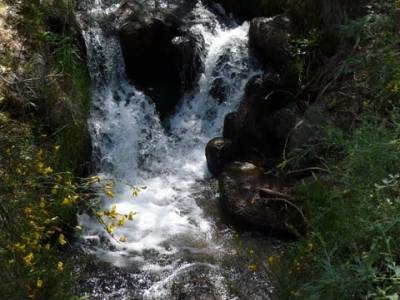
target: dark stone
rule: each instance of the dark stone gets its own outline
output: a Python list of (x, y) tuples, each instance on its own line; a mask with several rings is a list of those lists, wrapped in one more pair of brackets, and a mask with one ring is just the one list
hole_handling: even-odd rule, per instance
[(244, 126), (243, 122), (243, 118), (241, 116), (238, 112), (234, 112), (227, 114), (224, 120), (223, 137), (229, 139), (233, 141), (237, 141), (241, 139), (242, 131)]
[(227, 99), (227, 85), (224, 79), (220, 78), (216, 78), (212, 83), (211, 90), (210, 88), (209, 94), (214, 98), (220, 103), (222, 103), (226, 101)]
[(260, 196), (260, 190), (263, 185), (263, 171), (251, 163), (241, 162), (233, 162), (226, 166), (220, 176), (219, 184), (221, 195), (220, 201), (224, 210), (235, 218), (240, 224), (244, 224), (270, 234), (275, 235), (291, 235), (291, 230), (288, 225), (290, 216), (289, 212), (294, 209), (283, 200), (278, 198), (267, 198)]
[(298, 114), (297, 110), (295, 106), (290, 106), (292, 107), (287, 107), (280, 110), (275, 113), (271, 116), (266, 117), (264, 123), (264, 129), (267, 133), (269, 135), (277, 139), (286, 139), (290, 132), (296, 125)]
[(223, 299), (223, 292), (215, 283), (215, 277), (217, 274), (213, 268), (206, 264), (197, 264), (181, 272), (175, 277), (174, 277), (170, 288), (171, 292), (171, 296), (167, 299), (176, 300), (214, 300)]
[(246, 87), (244, 99), (240, 106), (238, 111), (244, 120), (244, 126), (243, 133), (262, 139), (263, 137), (264, 123), (266, 118), (268, 118), (278, 111), (284, 108), (289, 104), (295, 102), (295, 99), (291, 92), (285, 90), (284, 82), (282, 82), (280, 74), (274, 73), (269, 73), (264, 75), (258, 75), (252, 78), (248, 83)]
[(119, 34), (128, 77), (141, 89), (155, 101), (156, 106), (162, 117), (170, 113), (185, 92), (192, 89), (196, 84), (203, 68), (202, 53), (204, 42), (202, 38), (189, 32), (185, 26), (185, 18), (190, 12), (194, 5), (193, 1), (173, 1), (169, 9), (162, 9), (154, 11), (138, 10), (142, 13), (137, 15), (135, 8), (138, 4), (134, 1), (130, 1), (121, 13), (125, 16)]
[(292, 57), (290, 48), (291, 26), (291, 21), (289, 17), (283, 15), (279, 15), (272, 18), (254, 18), (251, 22), (249, 33), (249, 41), (255, 52), (264, 64), (279, 67), (282, 65), (289, 63)]
[(231, 140), (218, 137), (213, 139), (207, 144), (206, 149), (206, 155), (208, 168), (210, 172), (213, 176), (218, 177), (223, 169), (224, 165), (231, 161), (233, 159), (235, 152), (232, 141)]
[[(321, 103), (315, 103), (308, 108), (304, 114), (303, 117), (298, 120), (295, 126), (290, 132), (287, 147), (287, 153), (289, 157), (297, 156), (296, 154), (307, 149), (310, 155), (306, 156), (302, 155), (296, 162), (303, 167), (310, 165), (315, 161), (319, 151), (319, 145), (323, 142), (326, 137), (326, 131), (323, 129), (333, 123), (332, 117), (326, 106)], [(312, 147), (313, 151), (309, 151)]]

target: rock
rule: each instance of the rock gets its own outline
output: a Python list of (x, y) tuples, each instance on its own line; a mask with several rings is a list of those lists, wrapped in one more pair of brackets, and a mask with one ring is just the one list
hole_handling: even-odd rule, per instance
[(234, 162), (227, 165), (222, 172), (219, 180), (219, 184), (221, 196), (220, 200), (222, 208), (241, 224), (245, 224), (273, 235), (286, 235), (292, 233), (289, 224), (289, 213), (293, 211), (293, 207), (289, 206), (287, 201), (275, 195), (268, 198), (259, 196), (263, 185), (263, 171), (251, 163), (241, 162)]
[(219, 285), (220, 276), (211, 265), (203, 264), (197, 264), (181, 272), (173, 278), (170, 289), (171, 293), (170, 297), (167, 299), (176, 300), (216, 300), (225, 298), (224, 296), (224, 292)]
[(252, 78), (248, 83), (246, 87), (244, 99), (239, 108), (238, 112), (244, 120), (243, 134), (254, 137), (258, 139), (264, 139), (264, 123), (266, 118), (268, 118), (278, 111), (284, 108), (289, 104), (295, 102), (295, 99), (291, 92), (286, 91), (280, 75), (276, 73), (269, 73), (264, 75), (258, 75)]
[(227, 99), (227, 85), (224, 79), (222, 78), (216, 78), (212, 83), (211, 90), (210, 88), (209, 94), (214, 98), (220, 103), (222, 103), (226, 101)]
[[(141, 89), (155, 101), (156, 106), (162, 117), (171, 112), (184, 93), (194, 87), (197, 82), (203, 67), (202, 54), (204, 42), (200, 36), (190, 33), (185, 26), (185, 18), (189, 14), (194, 5), (193, 1), (175, 1), (171, 2), (168, 8), (153, 11), (139, 10), (135, 9), (138, 1), (131, 1), (122, 8), (123, 19), (119, 35), (128, 77)], [(140, 11), (140, 16), (136, 11)]]
[(231, 161), (234, 157), (235, 151), (233, 144), (231, 140), (218, 137), (213, 139), (207, 144), (206, 149), (206, 155), (208, 168), (210, 172), (213, 176), (218, 177), (220, 174), (224, 165)]
[(267, 134), (276, 139), (286, 139), (289, 134), (293, 129), (296, 125), (297, 120), (298, 118), (298, 114), (297, 110), (295, 106), (286, 107), (278, 111), (271, 116), (266, 117), (264, 123), (264, 129), (267, 133)]
[(287, 151), (289, 156), (293, 156), (297, 152), (302, 150), (307, 147), (310, 147), (311, 145), (316, 146), (325, 138), (325, 131), (322, 129), (332, 123), (331, 117), (327, 109), (324, 104), (320, 103), (315, 103), (308, 108), (301, 119), (299, 119), (290, 134)]
[(223, 137), (229, 139), (233, 141), (239, 141), (242, 137), (242, 131), (244, 126), (243, 119), (239, 113), (237, 112), (232, 112), (225, 116), (224, 123), (223, 133)]
[(279, 15), (272, 18), (254, 18), (251, 22), (249, 33), (249, 42), (263, 63), (277, 67), (288, 64), (292, 57), (290, 48), (291, 26), (291, 22), (290, 18), (284, 15)]

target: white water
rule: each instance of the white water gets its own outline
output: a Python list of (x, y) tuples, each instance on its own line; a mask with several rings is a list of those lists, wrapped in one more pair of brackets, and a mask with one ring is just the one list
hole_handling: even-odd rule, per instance
[[(256, 73), (251, 63), (248, 48), (248, 23), (228, 28), (219, 22), (217, 17), (199, 2), (193, 13), (195, 17), (191, 30), (203, 36), (206, 42), (205, 57), (205, 70), (194, 93), (183, 98), (175, 114), (162, 126), (151, 100), (126, 80), (121, 49), (116, 35), (105, 31), (101, 21), (118, 12), (119, 4), (107, 5), (100, 0), (94, 0), (88, 7), (82, 27), (88, 50), (88, 62), (95, 88), (90, 126), (100, 177), (113, 179), (116, 183), (114, 200), (102, 196), (102, 207), (107, 210), (116, 203), (117, 212), (126, 214), (134, 210), (137, 214), (135, 220), (116, 230), (115, 237), (125, 236), (128, 242), (122, 243), (109, 238), (97, 221), (85, 214), (79, 217), (84, 230), (83, 236), (92, 246), (86, 248), (100, 258), (120, 267), (135, 265), (139, 270), (139, 274), (159, 273), (158, 277), (142, 290), (142, 297), (152, 299), (168, 299), (168, 291), (172, 279), (197, 263), (183, 262), (179, 254), (184, 248), (194, 252), (223, 256), (228, 251), (217, 237), (218, 233), (214, 222), (197, 203), (194, 195), (209, 177), (204, 152), (206, 144), (210, 139), (221, 134), (224, 117), (239, 105), (247, 80)], [(212, 83), (218, 76), (228, 83), (227, 101), (220, 104), (208, 94)], [(225, 299), (222, 277), (215, 275), (213, 280), (221, 293), (220, 299)], [(137, 198), (132, 196), (132, 186), (145, 187)], [(219, 267), (210, 264), (210, 270)], [(100, 236), (107, 237), (107, 244)], [(144, 280), (141, 275), (138, 280)]]

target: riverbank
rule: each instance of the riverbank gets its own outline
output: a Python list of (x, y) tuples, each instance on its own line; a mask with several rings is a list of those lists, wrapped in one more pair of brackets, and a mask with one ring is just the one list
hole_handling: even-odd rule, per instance
[(72, 1), (55, 2), (51, 1), (1, 1), (0, 6), (0, 39), (1, 43), (0, 74), (0, 249), (0, 265), (2, 276), (0, 287), (3, 299), (70, 299), (73, 295), (71, 288), (71, 267), (64, 254), (70, 247), (77, 224), (77, 203), (82, 197), (80, 190), (81, 181), (76, 177), (85, 175), (89, 167), (91, 151), (87, 122), (91, 102), (90, 81), (86, 67), (83, 50), (74, 21)]

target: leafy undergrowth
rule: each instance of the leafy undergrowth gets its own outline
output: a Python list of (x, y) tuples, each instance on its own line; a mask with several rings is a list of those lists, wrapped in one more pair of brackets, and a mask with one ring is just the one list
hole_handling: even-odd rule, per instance
[(362, 109), (355, 126), (350, 130), (328, 129), (326, 141), (318, 154), (325, 172), (317, 174), (298, 185), (295, 193), (298, 199), (302, 202), (308, 225), (308, 234), (298, 242), (291, 244), (285, 258), (278, 264), (271, 264), (282, 285), (282, 298), (295, 299), (399, 299), (400, 295), (400, 129), (399, 104), (400, 96), (399, 21), (399, 1), (380, 1), (370, 5), (368, 15), (351, 22), (343, 28), (342, 36), (347, 47), (351, 46), (346, 59), (338, 66), (342, 80), (338, 79), (336, 86), (350, 85), (354, 90), (362, 91), (352, 101), (360, 103)]
[(76, 175), (84, 175), (90, 152), (90, 140), (86, 123), (90, 104), (90, 83), (77, 36), (73, 30), (72, 1), (36, 1), (0, 1), (0, 187), (0, 266), (2, 277), (0, 288), (2, 299), (72, 299), (72, 269), (65, 255), (75, 231), (80, 229), (76, 225), (77, 202), (85, 199), (87, 187), (91, 180), (81, 180)]
[(70, 172), (61, 172), (55, 171), (54, 163), (60, 150), (59, 145), (52, 148), (36, 146), (30, 126), (10, 120), (3, 115), (0, 121), (0, 152), (0, 249), (2, 277), (0, 287), (3, 299), (23, 299), (27, 298), (48, 299), (69, 299), (69, 266), (62, 256), (63, 250), (69, 246), (69, 236), (74, 230), (76, 210), (76, 204), (80, 196), (75, 178)]

